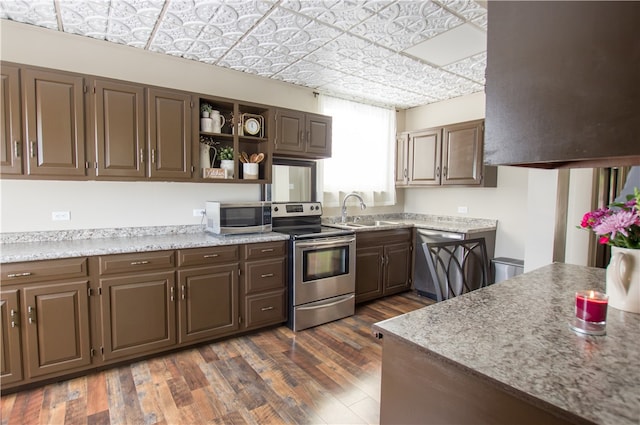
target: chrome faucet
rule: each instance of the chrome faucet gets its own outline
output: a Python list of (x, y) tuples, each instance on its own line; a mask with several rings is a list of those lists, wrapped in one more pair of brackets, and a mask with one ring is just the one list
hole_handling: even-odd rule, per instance
[(366, 205), (362, 197), (356, 193), (352, 192), (353, 193), (347, 194), (343, 200), (341, 214), (341, 223), (345, 223), (346, 222), (347, 214), (346, 200), (351, 197), (356, 197), (360, 202), (360, 207), (362, 210), (366, 209)]

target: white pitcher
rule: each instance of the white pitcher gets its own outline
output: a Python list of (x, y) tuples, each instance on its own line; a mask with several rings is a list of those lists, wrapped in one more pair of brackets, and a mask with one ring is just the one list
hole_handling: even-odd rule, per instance
[(632, 249), (613, 247), (611, 249), (612, 256), (606, 272), (606, 292), (609, 297), (609, 306), (623, 311), (640, 314), (640, 249)]
[(220, 111), (214, 110), (210, 112), (210, 117), (213, 121), (213, 128), (212, 132), (215, 133), (221, 133), (221, 129), (222, 127), (225, 123), (226, 122), (224, 116), (220, 115)]

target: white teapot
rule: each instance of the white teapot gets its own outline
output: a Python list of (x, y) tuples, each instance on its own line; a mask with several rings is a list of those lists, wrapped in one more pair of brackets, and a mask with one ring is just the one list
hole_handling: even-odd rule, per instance
[(212, 132), (215, 133), (221, 133), (221, 129), (222, 127), (225, 123), (226, 122), (224, 116), (220, 115), (220, 111), (214, 110), (210, 112), (210, 117), (213, 121), (213, 127)]

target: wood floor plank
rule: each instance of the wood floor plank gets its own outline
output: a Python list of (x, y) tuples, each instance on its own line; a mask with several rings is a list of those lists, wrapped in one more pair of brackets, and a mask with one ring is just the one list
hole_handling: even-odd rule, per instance
[(108, 410), (109, 406), (108, 402), (106, 381), (104, 373), (93, 373), (87, 376), (87, 415), (91, 415)]
[(382, 344), (372, 336), (371, 327), (375, 322), (420, 308), (433, 302), (408, 292), (357, 306), (354, 316), (299, 332), (280, 326), (241, 336), (222, 340), (116, 367), (71, 380), (58, 382), (18, 393), (2, 395), (1, 403), (2, 425), (51, 424), (127, 425), (220, 424), (269, 424), (378, 423)]

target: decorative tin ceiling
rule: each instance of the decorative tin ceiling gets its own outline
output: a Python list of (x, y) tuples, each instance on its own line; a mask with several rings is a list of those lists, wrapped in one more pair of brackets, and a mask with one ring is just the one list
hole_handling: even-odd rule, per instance
[[(185, 58), (312, 88), (320, 92), (403, 109), (483, 91), (486, 60), (487, 9), (472, 0), (197, 0), (0, 0), (0, 18), (7, 19)], [(452, 44), (429, 43), (452, 38), (453, 32), (465, 28), (479, 38), (483, 47), (470, 53), (459, 38)], [(452, 62), (444, 64), (427, 56), (420, 58), (422, 51), (432, 51), (439, 48)], [(458, 47), (462, 54), (456, 58)]]

